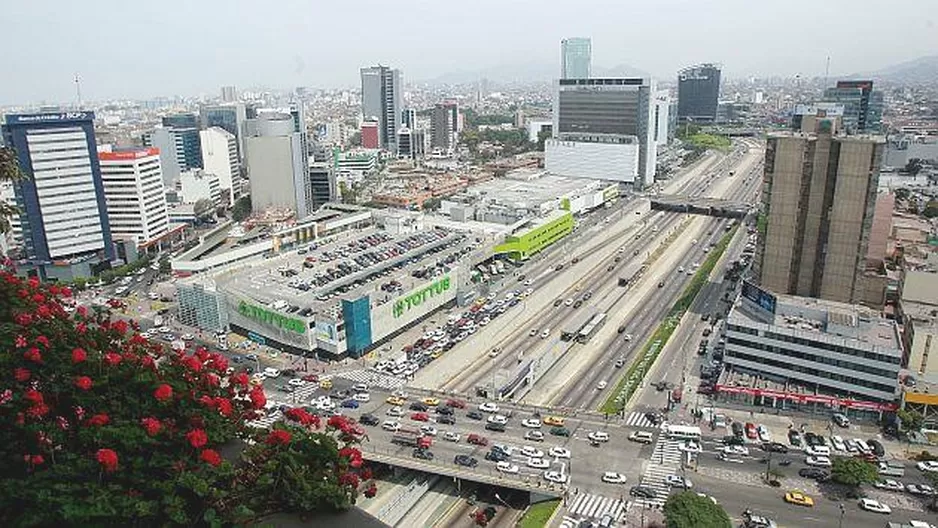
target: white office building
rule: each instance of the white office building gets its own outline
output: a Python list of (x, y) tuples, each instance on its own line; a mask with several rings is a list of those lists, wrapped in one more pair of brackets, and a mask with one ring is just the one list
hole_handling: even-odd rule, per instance
[(217, 205), (221, 205), (222, 201), (222, 193), (218, 177), (213, 174), (197, 169), (198, 170), (185, 171), (180, 175), (178, 191), (183, 203), (194, 203), (207, 198)]
[(669, 135), (670, 107), (672, 103), (668, 90), (662, 90), (655, 93), (654, 106), (654, 141), (659, 148), (667, 145), (670, 139)]
[(203, 165), (205, 171), (215, 175), (218, 179), (222, 194), (222, 203), (230, 207), (242, 195), (241, 182), (241, 166), (238, 154), (238, 145), (236, 136), (219, 127), (211, 127), (200, 131)]
[(579, 141), (549, 138), (545, 142), (545, 167), (552, 175), (575, 178), (584, 178), (631, 183), (635, 182), (639, 174), (640, 147), (636, 139), (632, 136), (606, 135), (593, 135), (590, 141)]
[(110, 152), (99, 152), (99, 159), (111, 233), (115, 239), (133, 239), (138, 246), (146, 246), (168, 233), (169, 225), (159, 152), (157, 148), (143, 148), (123, 149)]
[(294, 211), (298, 219), (308, 216), (313, 210), (311, 186), (308, 175), (308, 158), (303, 146), (304, 141), (301, 133), (297, 131), (293, 115), (279, 113), (270, 113), (248, 120), (245, 143), (247, 173), (250, 183), (252, 205), (256, 212), (271, 209), (289, 209)]

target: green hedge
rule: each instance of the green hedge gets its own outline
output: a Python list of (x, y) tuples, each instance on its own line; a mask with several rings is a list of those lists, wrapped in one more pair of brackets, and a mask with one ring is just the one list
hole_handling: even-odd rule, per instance
[(531, 505), (524, 514), (518, 523), (518, 528), (541, 528), (546, 527), (549, 520), (558, 506), (560, 505), (560, 499), (541, 502)]

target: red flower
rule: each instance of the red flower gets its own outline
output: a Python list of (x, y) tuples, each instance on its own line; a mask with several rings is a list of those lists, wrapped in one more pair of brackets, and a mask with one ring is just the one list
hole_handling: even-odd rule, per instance
[(103, 426), (108, 424), (110, 420), (107, 414), (101, 413), (102, 414), (97, 414), (88, 419), (87, 425), (92, 426)]
[(119, 364), (122, 359), (120, 355), (113, 352), (109, 352), (104, 355), (104, 360), (107, 364), (111, 366), (115, 366)]
[(281, 429), (276, 429), (271, 431), (265, 441), (268, 445), (286, 445), (290, 443), (292, 436), (288, 431)]
[(327, 426), (338, 429), (343, 429), (348, 427), (348, 422), (346, 417), (339, 415), (335, 415), (330, 417), (327, 421)]
[(72, 291), (69, 287), (65, 286), (67, 287), (63, 287), (60, 289), (60, 293), (62, 296), (67, 298), (72, 296)]
[(219, 386), (220, 382), (220, 378), (216, 374), (212, 373), (208, 373), (204, 375), (203, 379), (206, 385), (211, 387), (215, 387)]
[(38, 363), (42, 363), (43, 362), (41, 354), (38, 348), (34, 347), (25, 352), (23, 356), (26, 360)]
[(213, 353), (211, 356), (211, 364), (214, 369), (220, 372), (226, 372), (229, 365), (227, 358), (217, 353)]
[(50, 410), (48, 406), (44, 404), (39, 404), (34, 406), (27, 409), (26, 413), (29, 417), (34, 418), (40, 418), (46, 415)]
[(231, 377), (229, 381), (234, 385), (247, 386), (249, 382), (249, 379), (246, 373), (240, 372)]
[(304, 426), (315, 425), (317, 428), (319, 424), (319, 418), (310, 414), (309, 412), (302, 408), (292, 408), (285, 413), (288, 418), (297, 422)]
[(191, 370), (194, 372), (200, 372), (203, 366), (201, 361), (197, 357), (193, 356), (189, 356), (183, 360), (183, 364), (187, 366)]
[(267, 402), (266, 397), (263, 390), (260, 386), (256, 386), (250, 391), (249, 396), (250, 399), (255, 410), (264, 408)]
[(148, 435), (152, 437), (159, 433), (162, 428), (162, 423), (157, 419), (152, 417), (142, 418), (141, 423), (145, 429)]
[(373, 481), (370, 486), (364, 491), (364, 496), (368, 498), (372, 498), (376, 495), (377, 491), (377, 489), (376, 485)]
[(361, 471), (361, 478), (364, 480), (371, 480), (373, 476), (372, 471), (370, 468), (366, 468)]
[(91, 389), (93, 385), (93, 381), (90, 377), (84, 376), (80, 376), (75, 378), (75, 382), (74, 383), (76, 387), (82, 390), (86, 391)]
[(24, 396), (25, 399), (34, 405), (38, 405), (44, 403), (44, 399), (42, 394), (34, 389), (29, 389), (25, 391)]
[(198, 449), (206, 445), (208, 441), (208, 437), (204, 430), (200, 429), (195, 429), (190, 431), (186, 434), (186, 438), (192, 447)]
[(32, 300), (37, 304), (45, 302), (45, 296), (39, 293), (37, 293), (32, 296)]
[(347, 472), (339, 475), (338, 481), (340, 485), (346, 485), (353, 488), (357, 488), (360, 484), (360, 480), (357, 474), (351, 472)]
[(85, 361), (87, 357), (85, 350), (81, 348), (76, 348), (72, 350), (72, 362), (77, 364)]
[(210, 449), (206, 449), (201, 452), (200, 457), (201, 460), (213, 466), (217, 466), (221, 464), (222, 460), (221, 456), (214, 450)]
[(128, 327), (128, 323), (123, 320), (119, 319), (112, 322), (110, 327), (114, 330), (121, 334), (127, 333)]
[[(82, 317), (87, 317), (87, 307), (83, 305), (79, 305), (76, 310), (77, 314)], [(86, 326), (84, 323), (78, 323), (79, 332), (84, 333)]]
[(48, 319), (52, 313), (50, 309), (47, 305), (40, 305), (37, 309), (37, 313), (40, 318)]
[(44, 457), (41, 455), (24, 455), (24, 461), (28, 464), (32, 466), (36, 466), (40, 465), (44, 463)]
[(16, 347), (23, 348), (25, 348), (28, 344), (28, 342), (25, 337), (21, 335), (17, 335), (15, 339), (15, 343)]
[(171, 386), (167, 384), (161, 384), (154, 392), (154, 397), (159, 401), (164, 402), (172, 398), (173, 394), (173, 391)]
[(199, 402), (204, 405), (210, 408), (214, 408), (216, 404), (214, 398), (208, 395), (204, 395), (199, 398)]
[(222, 397), (216, 397), (214, 402), (218, 410), (222, 415), (227, 417), (231, 415), (232, 410), (232, 406), (231, 401), (227, 399)]
[(36, 342), (40, 344), (41, 344), (47, 348), (49, 347), (50, 343), (47, 337), (43, 335), (41, 335), (36, 338)]
[(27, 313), (20, 313), (15, 318), (15, 322), (22, 326), (29, 326), (32, 322), (32, 316)]
[(24, 382), (29, 380), (31, 376), (30, 370), (23, 368), (16, 368), (14, 371), (14, 376), (17, 382)]
[(105, 472), (112, 472), (116, 470), (118, 465), (118, 456), (116, 452), (110, 449), (103, 448), (98, 450), (96, 456), (97, 461), (101, 465)]
[(34, 289), (39, 287), (40, 283), (39, 279), (36, 277), (30, 277), (27, 282), (30, 287)]

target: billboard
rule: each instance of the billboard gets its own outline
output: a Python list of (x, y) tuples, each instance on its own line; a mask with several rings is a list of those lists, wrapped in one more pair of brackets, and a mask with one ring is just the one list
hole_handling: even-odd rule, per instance
[(309, 322), (302, 318), (280, 313), (267, 307), (257, 304), (254, 300), (240, 298), (230, 295), (225, 298), (229, 323), (263, 337), (269, 341), (274, 341), (305, 350), (312, 350), (314, 341), (314, 332), (309, 332)]
[(747, 281), (743, 281), (742, 290), (742, 296), (752, 302), (757, 306), (773, 314), (776, 312), (777, 301), (777, 297), (773, 294)]
[(5, 119), (7, 124), (27, 124), (57, 122), (82, 121), (94, 120), (94, 112), (88, 111), (82, 111), (80, 112), (63, 112), (51, 113), (29, 114), (13, 114), (7, 115)]

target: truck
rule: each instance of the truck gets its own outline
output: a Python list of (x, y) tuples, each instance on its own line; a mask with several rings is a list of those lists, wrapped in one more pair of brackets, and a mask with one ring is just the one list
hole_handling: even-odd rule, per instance
[(401, 428), (391, 437), (391, 443), (404, 446), (422, 449), (427, 449), (431, 447), (432, 443), (432, 438), (424, 435), (420, 430), (412, 428)]

